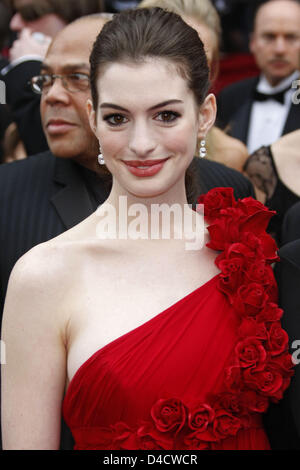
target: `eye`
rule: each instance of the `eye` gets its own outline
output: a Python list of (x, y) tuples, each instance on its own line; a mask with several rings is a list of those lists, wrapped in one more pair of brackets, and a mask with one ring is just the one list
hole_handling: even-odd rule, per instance
[(120, 114), (109, 114), (111, 115), (104, 116), (103, 119), (104, 120), (110, 125), (113, 126), (119, 126), (129, 121), (128, 120), (125, 116), (124, 116)]
[(87, 81), (89, 79), (87, 75), (79, 73), (73, 73), (68, 76), (69, 79), (76, 82), (77, 80), (77, 82), (82, 81)]
[(160, 112), (156, 116), (157, 120), (166, 123), (171, 123), (175, 121), (181, 115), (178, 113), (173, 111), (169, 111), (168, 110)]
[(44, 85), (44, 86), (49, 84), (50, 82), (51, 84), (51, 75), (47, 74), (43, 74), (39, 76), (37, 82), (38, 80), (39, 84)]
[(38, 87), (38, 88), (42, 90), (47, 88), (51, 86), (52, 80), (52, 79), (51, 75), (47, 74), (43, 74), (39, 76), (32, 82)]

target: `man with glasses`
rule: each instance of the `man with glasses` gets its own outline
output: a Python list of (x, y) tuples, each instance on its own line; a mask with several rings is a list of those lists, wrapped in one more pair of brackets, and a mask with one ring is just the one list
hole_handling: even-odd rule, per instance
[(13, 13), (10, 23), (10, 29), (18, 35), (10, 50), (10, 63), (0, 71), (0, 80), (4, 81), (6, 85), (7, 102), (11, 107), (14, 120), (17, 124), (20, 136), (28, 155), (40, 152), (48, 149), (47, 141), (42, 131), (39, 110), (39, 97), (33, 97), (31, 89), (27, 85), (29, 78), (40, 73), (40, 67), (52, 38), (68, 24), (79, 17), (104, 11), (104, 0), (9, 0)]

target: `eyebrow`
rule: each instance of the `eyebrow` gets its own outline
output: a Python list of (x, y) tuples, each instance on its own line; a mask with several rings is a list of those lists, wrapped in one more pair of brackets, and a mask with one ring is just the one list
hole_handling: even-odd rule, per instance
[[(89, 71), (89, 66), (85, 63), (76, 63), (74, 64), (69, 64), (62, 67), (62, 70), (68, 72), (68, 71), (72, 71), (76, 69), (83, 69), (83, 68)], [(46, 64), (42, 64), (41, 66), (41, 70), (48, 71), (49, 71), (53, 68), (51, 66)]]
[[(154, 107), (149, 108), (148, 111), (152, 111), (159, 108), (172, 104), (181, 104), (184, 102), (181, 100), (174, 99), (166, 101), (165, 101), (153, 106)], [(127, 109), (115, 104), (111, 103), (103, 103), (100, 105), (100, 109), (111, 108), (121, 111), (129, 113), (129, 112)]]

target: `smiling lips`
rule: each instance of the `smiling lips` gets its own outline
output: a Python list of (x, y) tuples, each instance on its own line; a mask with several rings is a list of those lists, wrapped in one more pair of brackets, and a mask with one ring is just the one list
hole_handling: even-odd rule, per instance
[(156, 174), (163, 168), (164, 164), (168, 159), (168, 158), (164, 159), (156, 160), (134, 161), (124, 161), (125, 164), (130, 172), (134, 175), (140, 177), (147, 177), (152, 176)]

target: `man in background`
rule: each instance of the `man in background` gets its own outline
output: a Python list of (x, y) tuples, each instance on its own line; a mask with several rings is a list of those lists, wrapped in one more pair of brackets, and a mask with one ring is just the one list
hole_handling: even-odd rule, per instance
[(48, 149), (48, 145), (42, 129), (39, 110), (40, 98), (32, 93), (28, 81), (35, 75), (39, 74), (41, 65), (52, 38), (68, 24), (80, 17), (104, 11), (104, 0), (9, 0), (13, 13), (10, 23), (10, 29), (18, 35), (10, 50), (10, 63), (0, 71), (0, 79), (6, 83), (6, 100), (12, 112), (12, 119), (16, 122), (20, 137), (28, 156)]
[(293, 82), (299, 78), (300, 36), (300, 4), (295, 0), (269, 0), (260, 6), (257, 11), (254, 22), (254, 28), (250, 42), (250, 48), (261, 71), (260, 76), (240, 81), (223, 89), (218, 97), (218, 112), (217, 123), (222, 129), (229, 127), (229, 133), (246, 144), (250, 154), (263, 145), (268, 145), (276, 141), (279, 137), (300, 127), (300, 107), (292, 102), (292, 97), (296, 90), (292, 88)]

